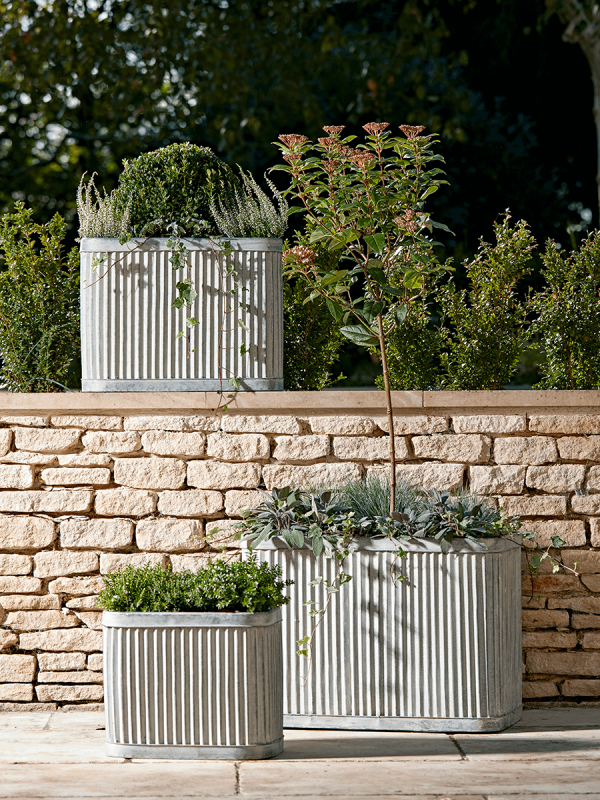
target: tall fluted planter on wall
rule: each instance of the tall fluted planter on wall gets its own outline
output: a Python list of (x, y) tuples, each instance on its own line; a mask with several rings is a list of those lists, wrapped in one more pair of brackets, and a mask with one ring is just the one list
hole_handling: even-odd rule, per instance
[(282, 665), (281, 613), (279, 609), (258, 613), (125, 613), (103, 612), (105, 705), (106, 711), (106, 753), (116, 757), (178, 758), (183, 759), (253, 759), (273, 757), (283, 750), (282, 704), (283, 693)]
[[(521, 717), (521, 587), (519, 546), (505, 539), (486, 539), (487, 550), (464, 539), (454, 539), (449, 554), (443, 554), (438, 543), (428, 539), (401, 543), (408, 557), (400, 560), (388, 540), (359, 538), (359, 549), (344, 562), (344, 571), (353, 576), (333, 597), (313, 640), (311, 664), (297, 654), (297, 640), (311, 633), (313, 623), (308, 611), (325, 605), (323, 584), (311, 587), (310, 583), (320, 576), (332, 582), (336, 567), (334, 559), (315, 558), (309, 549), (289, 549), (282, 540), (271, 540), (254, 550), (260, 559), (283, 566), (283, 577), (294, 579), (290, 604), (283, 609), (284, 661), (284, 721), (285, 727), (380, 730), (461, 732), (498, 731), (514, 723)], [(316, 605), (304, 605), (308, 600), (316, 600)], [(403, 582), (393, 578), (403, 574)]]
[[(171, 251), (165, 238), (130, 240), (122, 246), (117, 239), (81, 239), (81, 297), (82, 391), (220, 391), (221, 385), (227, 390), (229, 377), (238, 377), (242, 390), (283, 390), (283, 336), (282, 241), (278, 239), (229, 239), (234, 252), (228, 257), (221, 255), (215, 242), (205, 239), (182, 239), (189, 253), (190, 271), (184, 276), (184, 270), (173, 271), (170, 261)], [(188, 276), (198, 295), (190, 308), (176, 309), (172, 304), (177, 295), (176, 283)], [(234, 277), (226, 275), (225, 264), (231, 264), (241, 288), (231, 295)], [(186, 320), (190, 316), (199, 321), (197, 326), (186, 329)], [(183, 330), (190, 338), (176, 336)]]

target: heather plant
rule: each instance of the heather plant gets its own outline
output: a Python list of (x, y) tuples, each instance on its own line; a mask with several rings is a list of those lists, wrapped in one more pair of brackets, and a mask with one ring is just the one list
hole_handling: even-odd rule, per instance
[(233, 197), (210, 197), (209, 202), (211, 212), (221, 234), (230, 238), (248, 237), (281, 238), (285, 232), (288, 224), (288, 204), (282, 194), (265, 175), (265, 179), (277, 206), (258, 185), (251, 174), (239, 168), (242, 184), (234, 189)]
[(2, 260), (0, 276), (0, 379), (6, 389), (15, 392), (56, 392), (65, 388), (73, 364), (79, 352), (79, 256), (76, 248), (66, 253), (64, 244), (66, 225), (58, 213), (47, 224), (36, 224), (32, 218), (32, 211), (26, 208), (22, 202), (17, 202), (13, 212), (4, 215), (0, 220), (0, 255)]
[(130, 238), (131, 224), (128, 205), (121, 211), (117, 209), (115, 190), (108, 195), (105, 190), (99, 191), (95, 184), (95, 172), (87, 183), (85, 183), (85, 172), (80, 181), (76, 197), (77, 209), (80, 224), (79, 231), (79, 238), (117, 238), (123, 243)]
[[(345, 337), (359, 345), (377, 348), (381, 359), (390, 436), (390, 508), (393, 512), (396, 481), (395, 443), (387, 351), (387, 343), (396, 326), (402, 323), (411, 304), (423, 295), (426, 279), (446, 268), (435, 257), (433, 240), (428, 235), (435, 226), (447, 230), (445, 226), (433, 221), (424, 206), (425, 200), (444, 183), (442, 170), (433, 164), (443, 159), (432, 150), (437, 141), (434, 135), (422, 136), (422, 126), (400, 126), (405, 138), (393, 136), (387, 123), (368, 123), (365, 140), (353, 147), (354, 136), (341, 137), (343, 126), (326, 126), (327, 136), (313, 143), (304, 136), (293, 134), (279, 136), (285, 165), (275, 167), (288, 175), (291, 183), (285, 194), (297, 199), (308, 220), (309, 246), (297, 245), (291, 251), (298, 273), (304, 276), (310, 290), (309, 298), (322, 297)], [(342, 263), (335, 269), (322, 266), (312, 245), (317, 243), (337, 255)]]
[(445, 347), (441, 357), (445, 387), (456, 390), (501, 389), (517, 371), (520, 357), (530, 338), (527, 320), (529, 304), (518, 299), (517, 285), (531, 270), (531, 255), (536, 245), (526, 222), (521, 221), (512, 228), (509, 223), (510, 217), (507, 211), (502, 221), (494, 224), (496, 244), (492, 245), (482, 240), (475, 259), (464, 263), (469, 285), (468, 290), (458, 290), (452, 280), (437, 293), (450, 330), (445, 331)]
[(546, 288), (535, 295), (532, 304), (538, 316), (533, 328), (539, 336), (544, 358), (540, 366), (542, 381), (533, 388), (544, 389), (600, 389), (600, 237), (598, 231), (594, 231), (584, 240), (579, 249), (574, 250), (568, 255), (560, 251), (554, 242), (548, 241), (542, 260), (544, 265), (543, 274), (546, 280)]

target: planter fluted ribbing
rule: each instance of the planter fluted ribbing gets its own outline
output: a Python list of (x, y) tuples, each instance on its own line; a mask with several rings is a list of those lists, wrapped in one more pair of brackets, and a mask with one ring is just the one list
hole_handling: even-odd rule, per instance
[[(169, 260), (172, 253), (165, 238), (133, 239), (122, 245), (115, 239), (83, 238), (81, 242), (81, 290), (82, 391), (220, 391), (219, 359), (223, 387), (227, 390), (229, 377), (239, 377), (242, 390), (283, 390), (283, 331), (282, 240), (250, 238), (230, 239), (234, 252), (227, 259), (242, 287), (236, 294), (223, 294), (222, 287), (233, 289), (233, 277), (225, 275), (217, 244), (207, 239), (182, 239), (189, 252), (191, 282), (198, 295), (190, 308), (176, 309), (172, 304), (177, 295), (176, 283), (189, 276), (185, 269), (174, 271)], [(193, 317), (200, 323), (192, 328), (186, 328), (187, 317)], [(246, 344), (246, 354), (240, 355), (241, 343)], [(176, 335), (185, 329), (190, 339)], [(104, 258), (103, 262), (94, 269), (94, 263)]]
[[(285, 727), (410, 731), (465, 732), (498, 731), (516, 722), (521, 717), (521, 586), (519, 545), (501, 538), (486, 540), (487, 551), (463, 539), (455, 539), (448, 554), (442, 554), (438, 543), (429, 539), (401, 543), (408, 557), (400, 560), (388, 540), (359, 539), (359, 549), (344, 562), (344, 571), (354, 576), (333, 598), (317, 629), (308, 679), (303, 681), (308, 669), (307, 659), (297, 655), (297, 641), (312, 631), (311, 608), (324, 606), (324, 587), (308, 585), (318, 576), (332, 581), (336, 567), (333, 559), (315, 558), (308, 549), (290, 550), (282, 540), (273, 540), (255, 549), (258, 559), (282, 566), (283, 577), (294, 579), (290, 604), (283, 609), (284, 661), (284, 721)], [(404, 582), (395, 581), (393, 574), (405, 575)], [(303, 604), (314, 598), (316, 606)]]
[(103, 613), (106, 728), (106, 751), (109, 756), (132, 758), (210, 759), (257, 759), (273, 757), (283, 750), (283, 709), (281, 609), (260, 613)]

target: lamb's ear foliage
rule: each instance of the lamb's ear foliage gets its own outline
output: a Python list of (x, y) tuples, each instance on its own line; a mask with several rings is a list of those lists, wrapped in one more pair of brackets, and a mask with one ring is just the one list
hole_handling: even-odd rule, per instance
[(260, 563), (252, 557), (245, 561), (230, 562), (217, 558), (195, 573), (188, 571), (177, 573), (170, 568), (147, 564), (137, 569), (130, 565), (123, 570), (104, 576), (105, 587), (100, 593), (98, 605), (107, 611), (122, 612), (192, 612), (241, 611), (253, 613), (267, 611), (289, 603), (289, 598), (283, 595), (283, 590), (294, 582), (281, 580), (282, 569), (278, 565), (271, 567), (265, 562)]

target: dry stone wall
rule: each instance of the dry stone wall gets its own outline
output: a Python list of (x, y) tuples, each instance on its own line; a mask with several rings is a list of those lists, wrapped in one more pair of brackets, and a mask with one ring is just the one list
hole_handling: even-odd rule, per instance
[[(103, 575), (126, 564), (170, 563), (175, 570), (194, 569), (221, 554), (238, 559), (239, 550), (231, 529), (242, 510), (260, 502), (258, 488), (309, 483), (333, 483), (382, 471), (388, 459), (388, 425), (382, 413), (348, 413), (350, 393), (339, 393), (339, 413), (267, 413), (87, 414), (0, 416), (0, 710), (93, 704), (103, 701), (101, 612), (95, 606)], [(400, 476), (424, 486), (452, 489), (469, 484), (475, 491), (496, 496), (509, 513), (521, 516), (545, 546), (555, 534), (565, 539), (564, 562), (577, 571), (553, 574), (548, 565), (534, 578), (524, 571), (523, 590), (524, 699), (586, 701), (600, 697), (600, 413), (471, 413), (398, 409), (395, 424)]]

